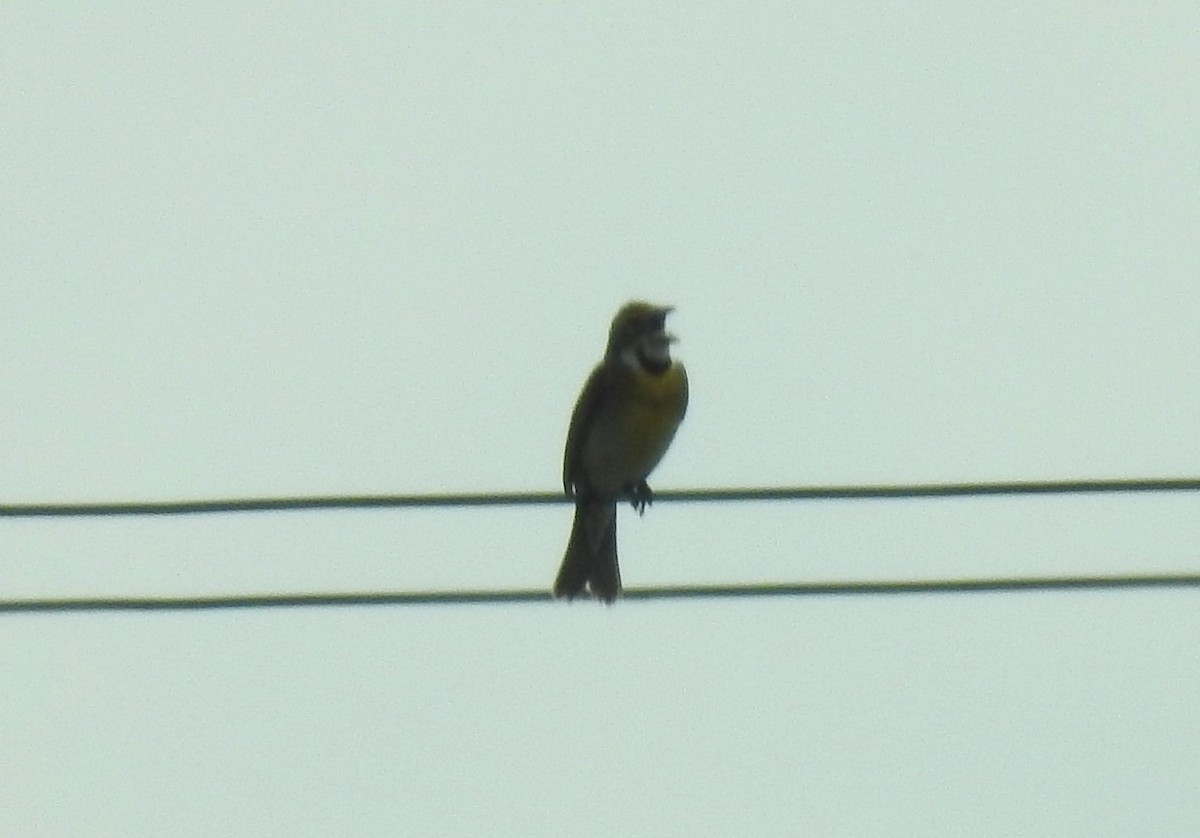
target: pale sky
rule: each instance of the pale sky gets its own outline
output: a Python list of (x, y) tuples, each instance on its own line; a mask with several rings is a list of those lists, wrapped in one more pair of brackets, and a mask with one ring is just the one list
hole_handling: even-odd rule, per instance
[[(689, 414), (651, 484), (657, 488), (1200, 476), (1200, 7), (1194, 3), (1028, 4), (428, 4), (152, 6), (8, 2), (0, 12), (0, 348), (1, 503), (556, 489), (569, 411), (620, 304), (632, 296), (669, 304), (692, 386)], [(759, 600), (0, 616), (0, 834), (7, 836), (422, 835), (1192, 836), (1200, 833), (1200, 602), (1189, 590)], [(621, 512), (618, 540), (626, 585), (1177, 572), (1200, 570), (1200, 495), (683, 505)], [(571, 523), (567, 506), (0, 521), (0, 598), (550, 587)]]

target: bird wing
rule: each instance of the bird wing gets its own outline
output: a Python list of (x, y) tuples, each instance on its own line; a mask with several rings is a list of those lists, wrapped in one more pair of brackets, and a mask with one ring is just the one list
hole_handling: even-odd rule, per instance
[(564, 454), (563, 471), (563, 484), (565, 492), (569, 495), (576, 495), (575, 488), (580, 482), (583, 476), (580, 472), (583, 448), (588, 434), (597, 416), (607, 389), (607, 369), (604, 364), (599, 364), (590, 374), (578, 398), (571, 417)]

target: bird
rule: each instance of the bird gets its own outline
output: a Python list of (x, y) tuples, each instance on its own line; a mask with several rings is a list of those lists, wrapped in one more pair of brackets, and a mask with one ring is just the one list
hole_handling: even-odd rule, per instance
[(677, 339), (665, 330), (665, 320), (674, 308), (636, 300), (626, 303), (613, 318), (603, 359), (591, 372), (577, 400), (570, 419), (563, 461), (563, 490), (575, 501), (574, 518), (568, 542), (553, 588), (554, 597), (570, 600), (582, 594), (586, 587), (591, 596), (611, 605), (622, 591), (617, 555), (616, 534), (617, 503), (627, 499), (641, 516), (654, 497), (646, 480), (668, 449), (685, 414), (688, 401), (688, 381), (684, 366), (671, 358), (670, 347)]

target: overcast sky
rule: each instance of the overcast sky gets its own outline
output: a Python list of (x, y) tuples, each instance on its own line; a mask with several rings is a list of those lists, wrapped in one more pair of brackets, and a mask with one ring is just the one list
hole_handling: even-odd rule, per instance
[[(1200, 475), (1200, 8), (1195, 3), (1025, 4), (410, 4), (8, 4), (0, 12), (0, 433), (0, 503), (556, 489), (569, 412), (620, 304), (633, 296), (667, 304), (691, 382), (690, 412), (651, 485), (678, 488)], [(0, 835), (671, 835), (1200, 835), (1200, 650), (1196, 590), (747, 600), (0, 616)], [(654, 506), (643, 518), (621, 511), (619, 552), (626, 585), (1198, 571), (1200, 496), (1180, 494)], [(0, 521), (0, 598), (550, 587), (571, 523), (567, 506)]]

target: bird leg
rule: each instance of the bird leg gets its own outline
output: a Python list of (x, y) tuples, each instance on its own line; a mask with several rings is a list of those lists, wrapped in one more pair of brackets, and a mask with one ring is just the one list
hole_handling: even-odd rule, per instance
[(637, 512), (639, 516), (643, 515), (645, 510), (653, 501), (653, 493), (646, 480), (642, 479), (635, 484), (631, 484), (627, 489), (631, 505)]

